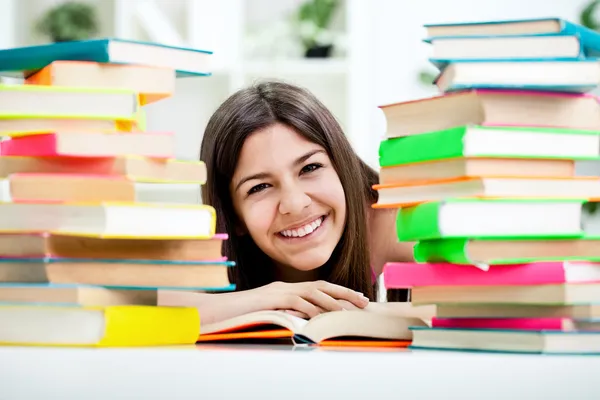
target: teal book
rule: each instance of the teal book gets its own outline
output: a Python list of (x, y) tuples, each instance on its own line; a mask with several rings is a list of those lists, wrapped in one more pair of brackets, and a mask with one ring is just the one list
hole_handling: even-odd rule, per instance
[(600, 159), (600, 131), (582, 130), (563, 128), (522, 127), (500, 126), (462, 125), (458, 127), (400, 138), (393, 138), (381, 141), (379, 148), (379, 158), (380, 166), (386, 167), (421, 162), (463, 157), (508, 158), (577, 159)]
[(142, 289), (153, 288), (170, 289), (205, 290), (227, 290), (232, 287), (229, 278), (229, 271), (236, 263), (222, 259), (211, 261), (132, 260), (69, 258), (44, 257), (42, 258), (0, 258), (0, 276), (3, 282), (11, 283), (87, 285), (126, 289)]
[(485, 21), (443, 24), (430, 24), (425, 26), (428, 36), (424, 41), (430, 43), (433, 47), (433, 54), (430, 60), (433, 64), (442, 69), (450, 63), (460, 60), (479, 62), (494, 60), (514, 61), (557, 60), (581, 60), (597, 58), (600, 54), (600, 33), (575, 23), (559, 18), (543, 18), (541, 19)]
[(559, 17), (543, 17), (545, 18), (499, 20), (440, 23), (433, 23), (424, 25), (427, 35), (426, 42), (431, 42), (432, 39), (443, 37), (459, 37), (520, 36), (557, 35), (574, 35), (582, 37), (587, 42), (592, 42), (597, 40), (599, 34), (595, 31), (581, 25)]
[(414, 337), (410, 348), (415, 349), (466, 351), (512, 353), (551, 354), (570, 354), (577, 355), (600, 354), (600, 332), (596, 331), (535, 330), (507, 329), (497, 329), (475, 328), (471, 329), (447, 328), (410, 327)]
[(194, 76), (211, 76), (211, 51), (165, 45), (154, 43), (111, 38), (89, 40), (63, 42), (0, 50), (0, 75), (20, 77), (29, 76), (57, 60), (76, 61), (87, 61), (103, 63), (126, 64), (133, 64), (177, 70), (177, 77)]
[(502, 60), (478, 62), (471, 62), (467, 60), (454, 60), (439, 74), (434, 83), (440, 91), (445, 93), (475, 89), (518, 90), (533, 90), (550, 92), (587, 93), (597, 88), (600, 84), (600, 61), (595, 59), (573, 61), (569, 60), (533, 60), (529, 61), (515, 60)]

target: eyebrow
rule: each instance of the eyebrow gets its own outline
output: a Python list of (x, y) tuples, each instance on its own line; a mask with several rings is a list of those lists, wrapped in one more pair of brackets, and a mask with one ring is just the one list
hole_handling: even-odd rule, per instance
[[(258, 180), (267, 178), (272, 175), (268, 173), (263, 172), (244, 177), (239, 181), (235, 188), (235, 192), (245, 183), (251, 180)], [(311, 157), (316, 154), (321, 153), (325, 153), (325, 151), (321, 149), (313, 150), (303, 155), (298, 158), (293, 162), (293, 167), (303, 163)]]

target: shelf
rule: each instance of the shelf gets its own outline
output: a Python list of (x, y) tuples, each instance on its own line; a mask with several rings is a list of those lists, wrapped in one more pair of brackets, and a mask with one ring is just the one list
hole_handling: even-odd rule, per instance
[(246, 75), (258, 75), (265, 76), (272, 75), (293, 76), (316, 75), (322, 76), (329, 75), (345, 75), (348, 71), (348, 61), (344, 59), (325, 58), (327, 59), (297, 59), (287, 60), (283, 59), (265, 60), (249, 60), (244, 62), (242, 70)]

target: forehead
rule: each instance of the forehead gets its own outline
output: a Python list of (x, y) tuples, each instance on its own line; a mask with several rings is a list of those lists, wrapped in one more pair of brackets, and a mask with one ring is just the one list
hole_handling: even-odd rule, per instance
[(241, 150), (234, 176), (240, 173), (251, 173), (258, 169), (264, 170), (282, 167), (289, 165), (302, 156), (311, 151), (322, 149), (322, 147), (310, 141), (288, 126), (281, 124), (276, 124), (253, 133), (245, 141)]

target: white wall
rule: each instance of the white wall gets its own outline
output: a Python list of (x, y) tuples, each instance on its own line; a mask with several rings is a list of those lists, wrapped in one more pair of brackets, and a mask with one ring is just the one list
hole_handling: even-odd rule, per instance
[[(428, 64), (429, 48), (422, 40), (425, 36), (424, 24), (431, 23), (534, 18), (550, 16), (560, 17), (578, 22), (579, 12), (588, 1), (584, 0), (439, 0), (421, 1), (370, 0), (375, 2), (375, 35), (373, 39), (375, 66), (374, 76), (375, 96), (378, 105), (430, 96), (436, 94), (435, 88), (424, 87), (416, 78), (419, 71), (426, 68), (432, 71), (437, 71)], [(385, 121), (381, 113), (379, 119), (373, 130), (377, 136), (385, 132)], [(370, 157), (377, 158), (377, 148), (375, 144), (370, 150)]]

